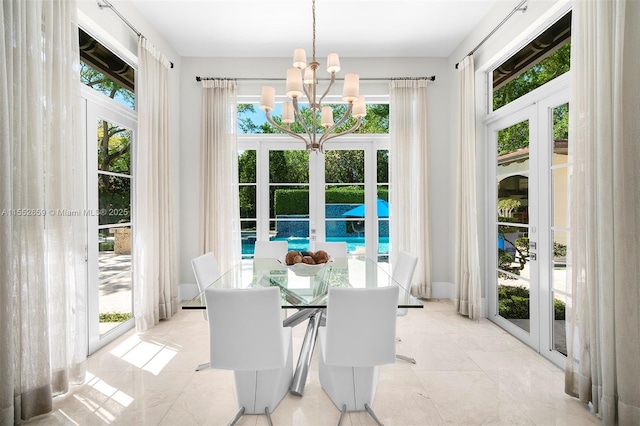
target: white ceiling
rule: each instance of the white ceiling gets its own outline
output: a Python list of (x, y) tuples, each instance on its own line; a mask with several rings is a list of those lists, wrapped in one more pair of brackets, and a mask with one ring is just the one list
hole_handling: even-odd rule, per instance
[[(447, 57), (499, 0), (316, 0), (316, 47), (319, 60), (334, 51), (343, 57)], [(181, 56), (212, 57), (290, 57), (295, 47), (304, 47), (310, 59), (312, 44), (312, 1), (307, 0), (131, 0), (146, 18), (164, 37)]]

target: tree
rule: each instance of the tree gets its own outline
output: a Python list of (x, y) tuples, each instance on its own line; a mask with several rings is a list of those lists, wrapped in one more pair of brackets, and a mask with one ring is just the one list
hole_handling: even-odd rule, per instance
[[(568, 71), (570, 67), (570, 43), (567, 43), (514, 79), (493, 91), (493, 107), (494, 111), (526, 94)], [(509, 153), (529, 146), (529, 123), (526, 121), (502, 130), (498, 133), (498, 155)], [(562, 106), (554, 109), (554, 139), (566, 139), (568, 134), (568, 106)]]
[[(99, 171), (120, 173), (130, 175), (131, 157), (131, 131), (127, 129), (104, 120), (99, 120), (97, 133), (98, 155), (98, 167)], [(99, 200), (99, 208), (104, 209), (108, 212), (115, 211), (129, 211), (130, 205), (130, 179), (104, 173), (100, 173), (98, 182)], [(117, 98), (123, 103), (134, 108), (135, 96), (133, 92), (115, 82), (104, 74), (99, 72), (81, 61), (80, 76), (81, 82), (113, 99)], [(111, 218), (107, 215), (100, 215), (100, 224), (112, 223), (119, 220), (126, 220), (131, 216)]]
[[(388, 119), (389, 111), (389, 104), (367, 104), (367, 115), (363, 118), (360, 126), (356, 133), (361, 134), (386, 134), (389, 130), (389, 123)], [(266, 122), (259, 125), (255, 124), (251, 116), (256, 113), (254, 104), (239, 104), (237, 109), (238, 113), (238, 128), (241, 133), (266, 134), (283, 133), (274, 127), (270, 123)], [(313, 110), (305, 106), (300, 106), (300, 113), (310, 130), (313, 122), (311, 115)], [(334, 117), (342, 117), (347, 108), (347, 104), (329, 104), (332, 108), (334, 112)], [(345, 131), (355, 124), (356, 119), (351, 116), (348, 120), (336, 129), (337, 132)], [(296, 121), (291, 124), (291, 130), (295, 133), (305, 134), (305, 130), (296, 117)], [(272, 118), (277, 124), (282, 125), (281, 115), (273, 113)], [(316, 121), (318, 133), (322, 133), (323, 129), (320, 123), (320, 117), (316, 117)]]

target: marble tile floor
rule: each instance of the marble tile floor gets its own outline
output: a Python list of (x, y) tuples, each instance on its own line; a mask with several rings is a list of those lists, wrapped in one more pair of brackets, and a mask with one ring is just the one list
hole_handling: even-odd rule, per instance
[[(426, 301), (424, 309), (411, 310), (408, 316), (398, 318), (399, 353), (416, 357), (416, 366), (402, 361), (381, 367), (377, 392), (373, 407), (380, 420), (387, 426), (436, 425), (588, 425), (602, 424), (586, 407), (563, 392), (564, 378), (560, 369), (489, 321), (474, 322), (456, 314), (450, 301)], [(197, 365), (208, 361), (208, 329), (201, 312), (180, 310), (173, 318), (140, 335), (132, 330), (88, 358), (86, 383), (64, 396), (55, 399), (53, 413), (31, 420), (29, 425), (226, 425), (237, 412), (232, 372), (218, 370), (193, 371)], [(314, 358), (303, 398), (288, 393), (272, 414), (274, 425), (336, 425), (341, 414), (320, 388), (316, 362)], [(345, 415), (344, 425), (375, 425), (374, 421), (363, 411)], [(239, 425), (267, 425), (265, 415), (242, 416)], [(305, 327), (304, 323), (294, 329), (294, 358), (299, 350)]]

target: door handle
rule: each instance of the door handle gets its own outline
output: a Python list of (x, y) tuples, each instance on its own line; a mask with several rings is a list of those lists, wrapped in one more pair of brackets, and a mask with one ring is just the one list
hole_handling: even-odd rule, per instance
[(530, 259), (534, 261), (537, 260), (537, 257), (536, 253), (530, 253)]

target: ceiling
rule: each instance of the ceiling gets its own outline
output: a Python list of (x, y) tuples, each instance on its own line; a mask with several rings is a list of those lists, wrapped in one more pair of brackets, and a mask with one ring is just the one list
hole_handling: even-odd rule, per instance
[[(316, 0), (316, 47), (318, 60), (334, 51), (343, 57), (448, 57), (499, 0)], [(310, 59), (312, 46), (312, 0), (131, 0), (135, 6), (181, 56), (210, 57), (290, 57), (295, 47), (304, 47)]]

